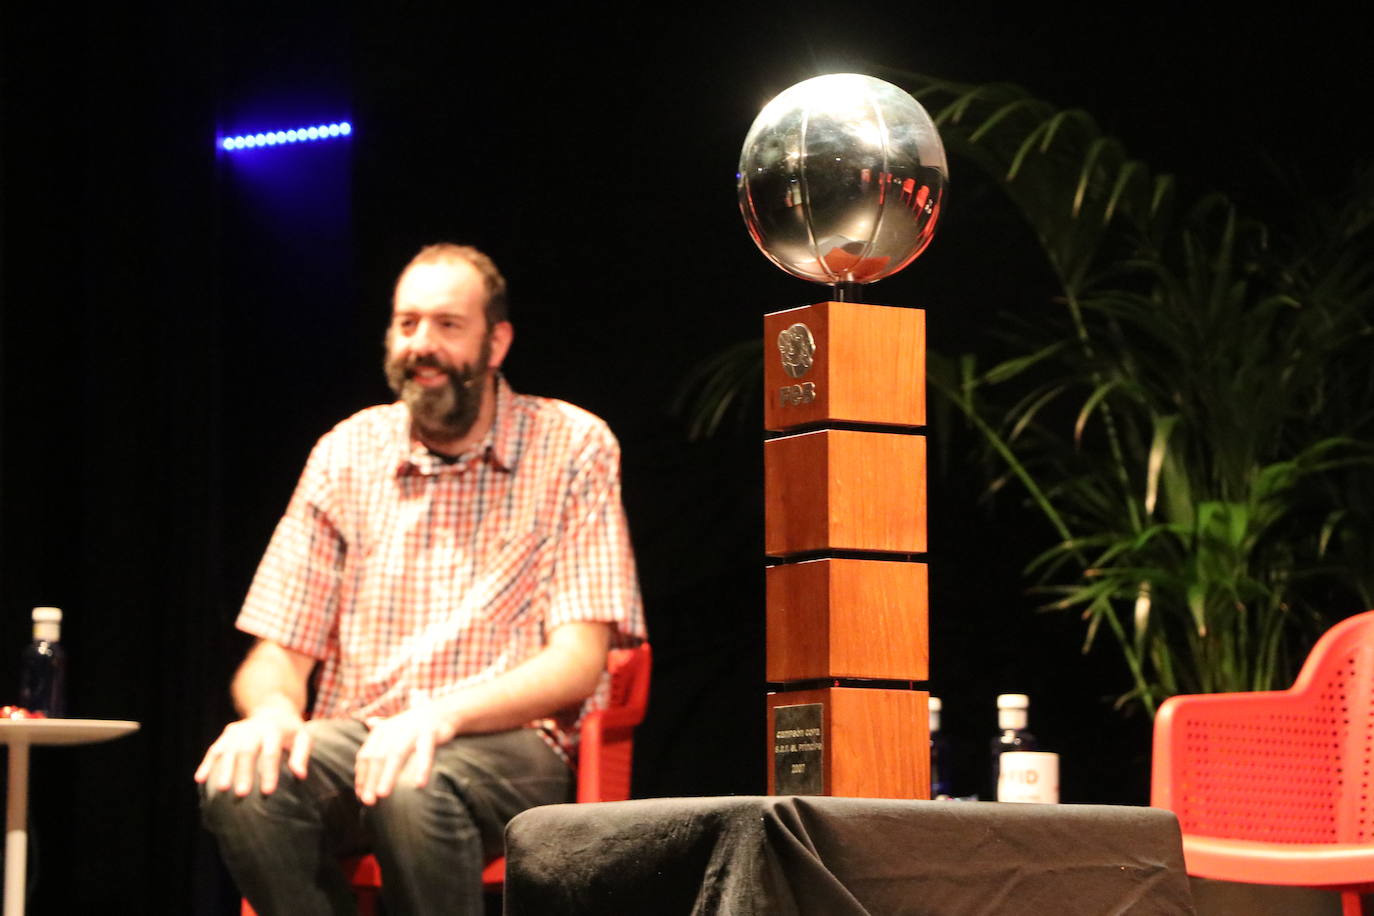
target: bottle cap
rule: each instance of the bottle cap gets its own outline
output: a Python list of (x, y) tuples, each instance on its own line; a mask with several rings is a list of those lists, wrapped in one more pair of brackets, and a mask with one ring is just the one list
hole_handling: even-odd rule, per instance
[(928, 707), (929, 711), (939, 713), (942, 709), (942, 703), (939, 697), (933, 696), (928, 697)]
[(33, 638), (37, 640), (53, 642), (60, 640), (62, 612), (58, 607), (35, 607), (32, 612), (33, 630)]
[(1028, 709), (1029, 703), (1028, 695), (1024, 694), (1002, 694), (997, 697), (997, 705), (999, 709)]

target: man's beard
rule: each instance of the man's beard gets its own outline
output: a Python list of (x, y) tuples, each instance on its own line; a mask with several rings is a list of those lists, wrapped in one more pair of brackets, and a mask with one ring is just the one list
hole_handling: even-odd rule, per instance
[[(423, 437), (432, 441), (445, 442), (461, 439), (469, 433), (477, 419), (480, 410), (491, 349), (491, 334), (484, 336), (476, 364), (484, 368), (480, 370), (470, 363), (456, 368), (435, 355), (412, 357), (390, 356), (389, 338), (384, 368), (389, 386), (408, 407), (414, 424)], [(447, 374), (447, 383), (436, 387), (426, 387), (419, 384), (412, 377), (415, 370), (422, 367), (438, 368)]]

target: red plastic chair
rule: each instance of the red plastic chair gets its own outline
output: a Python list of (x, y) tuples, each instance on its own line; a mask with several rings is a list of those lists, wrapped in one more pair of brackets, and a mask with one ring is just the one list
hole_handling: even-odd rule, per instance
[[(606, 667), (611, 676), (610, 695), (607, 707), (587, 715), (582, 721), (577, 778), (577, 803), (628, 800), (630, 792), (634, 728), (642, 722), (647, 708), (652, 658), (650, 646), (645, 643), (635, 648), (610, 650)], [(377, 897), (381, 887), (381, 871), (376, 859), (369, 855), (344, 861), (343, 867), (357, 895), (359, 916), (375, 916)], [(487, 864), (483, 872), (484, 890), (498, 893), (504, 884), (505, 858), (500, 856)], [(245, 899), (241, 910), (242, 916), (257, 916)]]
[(1290, 690), (1174, 697), (1162, 704), (1155, 722), (1151, 805), (1175, 811), (1181, 824), (1186, 870), (1194, 876), (1238, 882), (1318, 888), (1341, 893), (1344, 915), (1361, 914), (1360, 894), (1374, 892), (1374, 692), (1374, 610), (1338, 623), (1317, 642)]

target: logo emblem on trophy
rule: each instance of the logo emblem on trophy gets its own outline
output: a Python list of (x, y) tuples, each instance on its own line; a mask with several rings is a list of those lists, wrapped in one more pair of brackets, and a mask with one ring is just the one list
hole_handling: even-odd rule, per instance
[(779, 333), (777, 343), (783, 368), (791, 378), (800, 378), (806, 375), (812, 367), (815, 348), (814, 338), (805, 324), (796, 323)]
[[(810, 371), (814, 363), (815, 343), (810, 330), (805, 324), (796, 323), (780, 332), (777, 338), (781, 364), (787, 375), (794, 379), (802, 378)], [(781, 407), (796, 406), (815, 402), (816, 390), (813, 380), (796, 384), (784, 385), (779, 388), (779, 398)]]

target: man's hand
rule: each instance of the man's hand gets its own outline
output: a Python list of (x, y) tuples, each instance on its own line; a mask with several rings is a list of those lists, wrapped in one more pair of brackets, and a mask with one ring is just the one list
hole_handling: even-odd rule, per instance
[(259, 775), (261, 792), (269, 795), (277, 786), (282, 749), (290, 747), (288, 767), (297, 778), (305, 778), (311, 743), (303, 723), (307, 681), (315, 663), (314, 659), (268, 640), (260, 640), (250, 651), (236, 673), (231, 690), (236, 705), (243, 718), (227, 726), (208, 751), (195, 773), (195, 781), (209, 784), (218, 791), (227, 791), (231, 785), (238, 796), (245, 796), (251, 791), (255, 769)]
[(444, 717), (436, 704), (424, 703), (390, 718), (375, 718), (367, 720), (370, 733), (357, 755), (355, 767), (355, 792), (364, 805), (374, 805), (378, 799), (387, 797), (401, 778), (418, 788), (427, 784), (433, 762), (435, 749), (455, 736), (456, 728)]
[(267, 706), (248, 717), (229, 724), (211, 746), (195, 773), (195, 781), (209, 784), (218, 791), (228, 791), (232, 785), (235, 795), (247, 796), (252, 789), (254, 773), (258, 774), (260, 791), (268, 795), (277, 787), (282, 750), (289, 747), (288, 768), (299, 779), (305, 779), (309, 757), (310, 738), (300, 714), (282, 706)]

